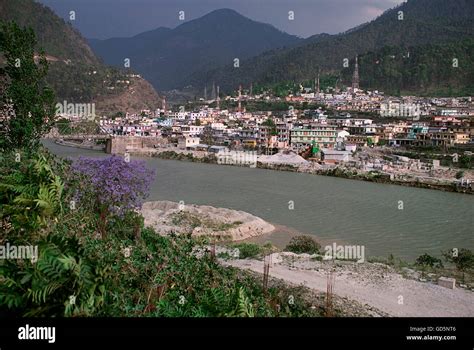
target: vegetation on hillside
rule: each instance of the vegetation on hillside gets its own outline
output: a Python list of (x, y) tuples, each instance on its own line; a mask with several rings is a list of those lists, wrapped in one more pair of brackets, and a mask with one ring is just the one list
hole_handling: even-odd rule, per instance
[(43, 80), (48, 70), (48, 65), (43, 52), (38, 58), (38, 63), (35, 62), (33, 49), (36, 45), (35, 35), (31, 29), (22, 29), (13, 22), (8, 24), (0, 24), (0, 51), (6, 61), (5, 66), (0, 68), (0, 79), (2, 95), (0, 97), (0, 110), (1, 116), (4, 121), (0, 130), (0, 150), (10, 150), (24, 148), (31, 149), (37, 147), (38, 138), (50, 129), (54, 121), (55, 114), (54, 95), (51, 89), (43, 84)]
[(37, 44), (34, 46), (35, 50), (43, 49), (49, 55), (61, 60), (67, 60), (72, 64), (82, 63), (93, 64), (99, 64), (99, 61), (80, 34), (72, 25), (56, 15), (51, 9), (41, 3), (30, 0), (0, 0), (0, 22), (6, 22), (13, 21), (22, 27), (28, 26), (37, 34)]
[[(403, 94), (435, 95), (440, 96), (466, 96), (474, 94), (474, 66), (472, 58), (474, 54), (474, 40), (466, 40), (461, 42), (442, 44), (432, 44), (415, 47), (385, 47), (375, 52), (369, 52), (359, 57), (359, 68), (361, 79), (361, 87), (365, 89), (378, 89), (390, 94), (398, 95)], [(342, 73), (343, 82), (350, 85), (353, 69), (352, 63), (350, 68), (344, 69)]]
[[(19, 27), (32, 29), (36, 37), (36, 42), (32, 49), (34, 53), (44, 52), (44, 57), (49, 61), (49, 68), (46, 81), (55, 93), (58, 102), (63, 103), (64, 99), (69, 103), (96, 103), (96, 111), (103, 114), (116, 113), (117, 109), (138, 112), (142, 109), (156, 109), (161, 103), (160, 99), (151, 85), (142, 83), (143, 79), (138, 77), (130, 77), (134, 72), (129, 69), (125, 69), (123, 63), (118, 69), (104, 65), (94, 54), (86, 41), (72, 25), (59, 17), (49, 8), (32, 0), (0, 0), (0, 24), (16, 23)], [(0, 52), (0, 68), (5, 60)], [(118, 96), (125, 102), (119, 104), (116, 100)], [(123, 96), (125, 92), (129, 92), (128, 96)]]
[[(282, 81), (293, 81), (297, 83), (314, 79), (320, 69), (323, 74), (338, 74), (345, 68), (343, 64), (345, 59), (350, 60), (348, 71), (353, 72), (353, 61), (356, 55), (361, 55), (371, 52), (385, 52), (383, 47), (395, 47), (401, 53), (406, 53), (405, 48), (420, 47), (409, 54), (415, 60), (395, 65), (385, 59), (382, 64), (376, 65), (374, 60), (367, 59), (359, 71), (362, 81), (361, 88), (367, 87), (394, 92), (409, 92), (441, 94), (465, 94), (472, 90), (472, 73), (473, 69), (472, 50), (463, 40), (470, 40), (474, 33), (474, 5), (473, 1), (457, 0), (412, 0), (385, 12), (374, 20), (341, 34), (333, 35), (318, 35), (308, 38), (297, 46), (265, 52), (258, 56), (242, 61), (239, 68), (235, 68), (230, 64), (194, 74), (188, 78), (187, 83), (199, 87), (202, 81), (217, 81), (221, 87), (221, 91), (233, 91), (241, 84), (246, 87), (252, 84), (276, 84)], [(449, 77), (449, 66), (444, 64), (453, 58), (454, 53), (460, 57), (458, 72)], [(345, 84), (350, 84), (350, 76), (345, 72)], [(441, 75), (435, 72), (442, 68)], [(389, 83), (396, 83), (395, 87), (391, 87)], [(402, 19), (399, 17), (402, 10)], [(441, 53), (436, 53), (439, 48)], [(438, 83), (440, 88), (436, 89)]]

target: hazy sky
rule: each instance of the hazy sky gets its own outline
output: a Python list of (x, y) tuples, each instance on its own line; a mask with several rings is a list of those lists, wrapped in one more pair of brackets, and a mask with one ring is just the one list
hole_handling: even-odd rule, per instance
[[(69, 11), (74, 10), (77, 18), (72, 23), (86, 38), (104, 38), (130, 36), (162, 26), (173, 28), (182, 23), (178, 17), (179, 11), (185, 11), (186, 21), (197, 18), (216, 9), (225, 8), (231, 8), (254, 20), (271, 24), (284, 31), (298, 36), (305, 37), (324, 32), (332, 34), (341, 32), (377, 17), (384, 11), (397, 5), (404, 0), (37, 0), (50, 7), (60, 16), (69, 21)], [(288, 11), (294, 11), (294, 20), (288, 20)]]

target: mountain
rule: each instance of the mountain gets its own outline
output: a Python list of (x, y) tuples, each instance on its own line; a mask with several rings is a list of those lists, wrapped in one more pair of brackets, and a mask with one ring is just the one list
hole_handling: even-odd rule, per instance
[[(299, 46), (265, 52), (258, 56), (243, 61), (238, 70), (229, 65), (211, 70), (195, 73), (186, 80), (185, 84), (200, 87), (203, 81), (216, 81), (226, 90), (234, 89), (240, 84), (260, 83), (265, 84), (270, 84), (288, 80), (300, 81), (314, 78), (319, 68), (325, 73), (339, 74), (343, 66), (343, 58), (353, 60), (354, 56), (370, 52), (377, 52), (387, 47), (407, 48), (412, 47), (421, 47), (434, 44), (439, 45), (459, 43), (474, 36), (474, 0), (410, 0), (393, 9), (388, 10), (371, 22), (365, 23), (343, 33), (335, 35), (317, 35), (304, 40)], [(360, 72), (363, 82), (364, 70), (361, 66)], [(472, 65), (472, 56), (471, 61), (465, 64)], [(409, 88), (416, 90), (416, 85)], [(345, 83), (350, 83), (346, 78)]]
[[(81, 34), (47, 7), (32, 0), (0, 0), (0, 22), (14, 21), (21, 26), (29, 26), (35, 31), (39, 49), (44, 49), (49, 65), (49, 69), (46, 81), (55, 91), (57, 100), (62, 103), (65, 99), (68, 103), (96, 103), (96, 113), (105, 114), (112, 114), (117, 112), (116, 108), (123, 112), (138, 112), (143, 109), (155, 109), (161, 105), (161, 99), (152, 86), (137, 74), (131, 71), (107, 66), (97, 57)], [(120, 99), (124, 103), (119, 103)]]
[[(184, 87), (184, 83), (189, 75), (215, 67), (227, 64), (234, 64), (234, 59), (238, 57), (240, 61), (278, 47), (292, 47), (303, 40), (283, 32), (270, 25), (257, 22), (249, 19), (230, 9), (220, 9), (212, 12), (200, 18), (186, 22), (173, 29), (163, 27), (128, 38), (115, 38), (104, 40), (89, 40), (90, 45), (96, 54), (109, 64), (123, 66), (124, 58), (129, 58), (133, 69), (140, 73), (153, 84), (156, 89), (167, 90)], [(211, 86), (213, 81), (206, 82)]]
[(94, 54), (84, 38), (71, 25), (60, 18), (49, 8), (31, 0), (0, 0), (0, 21), (14, 21), (22, 27), (29, 26), (34, 30), (39, 45), (50, 55), (62, 60), (68, 59), (74, 62), (79, 62), (91, 64), (98, 64), (99, 60)]

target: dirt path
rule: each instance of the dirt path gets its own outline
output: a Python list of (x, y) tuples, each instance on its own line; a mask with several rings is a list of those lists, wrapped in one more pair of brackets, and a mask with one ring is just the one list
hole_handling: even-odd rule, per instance
[[(334, 290), (335, 294), (341, 297), (345, 297), (376, 308), (392, 316), (419, 317), (474, 317), (474, 292), (458, 288), (453, 290), (438, 286), (432, 283), (406, 279), (383, 264), (359, 264), (351, 263), (332, 267), (335, 271), (335, 281)], [(327, 273), (329, 263), (313, 262), (308, 259), (289, 262), (280, 261), (270, 267), (270, 276), (298, 285), (302, 284), (317, 291), (326, 292)], [(263, 272), (263, 262), (256, 260), (231, 260), (223, 263), (233, 266), (258, 272)]]

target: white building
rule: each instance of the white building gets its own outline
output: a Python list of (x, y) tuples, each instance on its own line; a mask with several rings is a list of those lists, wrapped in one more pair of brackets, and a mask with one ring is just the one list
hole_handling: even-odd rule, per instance
[(183, 136), (178, 138), (178, 148), (183, 149), (187, 149), (189, 148), (197, 145), (200, 144), (200, 139), (199, 137), (187, 136)]

